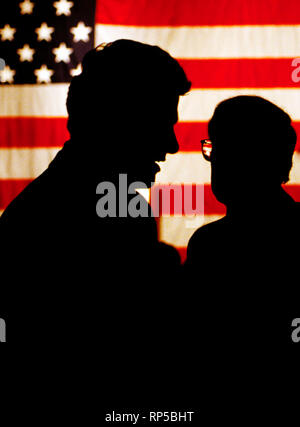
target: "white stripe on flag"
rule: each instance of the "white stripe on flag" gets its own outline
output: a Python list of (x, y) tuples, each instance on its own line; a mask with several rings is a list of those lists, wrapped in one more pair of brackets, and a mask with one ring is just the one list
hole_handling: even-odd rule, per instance
[(42, 85), (24, 85), (0, 86), (0, 117), (67, 117), (66, 102), (67, 94), (69, 85), (64, 83), (60, 84)]
[[(46, 169), (60, 148), (29, 148), (17, 149), (0, 149), (0, 179), (33, 179)], [(167, 183), (201, 183), (206, 184), (210, 182), (210, 163), (204, 160), (201, 152), (180, 152), (174, 155), (167, 155), (167, 160), (164, 162), (160, 162), (161, 172), (156, 175), (156, 183), (166, 184)], [(289, 184), (300, 184), (300, 153), (294, 153), (294, 164), (291, 172)]]
[[(161, 184), (172, 183), (194, 183), (205, 184), (210, 183), (210, 163), (205, 160), (200, 152), (180, 152), (174, 155), (168, 155), (165, 162), (160, 162), (161, 171), (156, 176), (156, 182)], [(300, 184), (300, 153), (295, 152), (293, 159), (293, 167), (291, 171), (289, 184)]]
[(28, 148), (24, 149), (0, 149), (0, 179), (33, 179), (42, 173), (53, 159), (59, 150), (55, 148), (35, 148), (33, 149)]
[[(283, 89), (195, 89), (184, 96), (180, 97), (179, 110), (179, 122), (202, 121), (208, 121), (211, 117), (216, 106), (219, 102), (230, 97), (241, 95), (256, 95), (264, 97), (287, 111), (291, 116), (293, 120), (300, 121), (300, 89), (296, 88), (290, 89)], [(68, 84), (53, 84), (52, 86), (44, 85), (4, 86), (0, 87), (0, 99), (6, 101), (0, 103), (0, 117), (67, 117), (66, 100), (68, 88)]]
[(195, 27), (191, 26), (173, 27), (147, 27), (125, 26), (96, 24), (95, 33), (95, 41), (96, 45), (106, 42), (111, 42), (118, 39), (131, 39), (150, 44), (157, 45), (166, 50), (173, 56), (177, 58), (189, 58), (193, 59), (200, 58), (274, 58), (296, 57), (299, 56), (300, 37), (300, 25), (276, 25), (261, 26), (257, 25), (249, 26), (223, 26)]
[(196, 183), (206, 183), (210, 182), (210, 163), (204, 160), (201, 152), (181, 152), (174, 155), (166, 155), (166, 162), (160, 162), (159, 164), (161, 171), (156, 176), (156, 182), (161, 184), (174, 183), (183, 183), (187, 184)]
[(253, 89), (199, 89), (195, 89), (180, 98), (179, 109), (179, 117), (181, 122), (198, 121), (208, 121), (212, 116), (216, 105), (225, 99), (240, 95), (255, 95), (260, 96), (274, 103), (287, 112), (293, 120), (298, 121), (300, 120), (300, 89), (258, 89)]

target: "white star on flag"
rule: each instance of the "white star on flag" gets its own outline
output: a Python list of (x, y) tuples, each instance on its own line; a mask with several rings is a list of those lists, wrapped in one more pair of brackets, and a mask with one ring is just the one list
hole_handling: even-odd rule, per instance
[(13, 70), (7, 65), (5, 65), (4, 69), (0, 71), (0, 79), (1, 83), (13, 83), (14, 77), (14, 76), (16, 72)]
[(71, 11), (70, 10), (72, 6), (73, 8), (74, 3), (70, 1), (65, 0), (61, 0), (57, 2), (54, 2), (54, 4), (53, 4), (56, 9), (56, 14), (57, 16), (64, 15), (68, 16), (71, 15)]
[(51, 83), (51, 77), (54, 73), (54, 71), (50, 69), (48, 69), (46, 65), (42, 65), (40, 69), (38, 69), (34, 70), (34, 73), (37, 78), (37, 83)]
[(23, 2), (19, 3), (19, 8), (20, 6), (21, 11), (20, 11), (22, 15), (27, 14), (32, 14), (33, 9), (34, 5), (30, 0), (24, 0)]
[(72, 48), (68, 48), (65, 43), (60, 43), (59, 47), (52, 50), (55, 56), (55, 62), (62, 62), (69, 63), (70, 61), (70, 56), (73, 51), (73, 49)]
[(89, 40), (89, 34), (92, 30), (92, 28), (88, 26), (85, 26), (84, 22), (79, 22), (77, 26), (78, 27), (72, 27), (70, 31), (73, 35), (74, 38), (74, 42), (77, 42), (81, 40), (85, 42), (88, 42)]
[(42, 40), (51, 41), (52, 37), (51, 35), (54, 30), (54, 27), (48, 27), (47, 23), (43, 22), (40, 27), (35, 30), (35, 33), (36, 31), (38, 37), (38, 41), (44, 41)]
[(71, 69), (70, 71), (70, 75), (73, 77), (77, 76), (77, 75), (81, 74), (82, 70), (82, 65), (79, 63), (76, 68)]
[(6, 24), (1, 30), (0, 28), (1, 40), (3, 41), (7, 40), (12, 41), (14, 37), (16, 30), (15, 28), (10, 27), (10, 25)]
[(20, 57), (20, 61), (22, 62), (26, 61), (30, 62), (33, 60), (33, 56), (35, 52), (35, 50), (31, 48), (30, 47), (28, 44), (25, 44), (22, 49), (18, 49), (17, 52)]

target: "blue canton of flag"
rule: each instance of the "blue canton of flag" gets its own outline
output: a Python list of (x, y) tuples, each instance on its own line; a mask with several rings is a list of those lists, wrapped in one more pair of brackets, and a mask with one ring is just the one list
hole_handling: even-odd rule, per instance
[(0, 27), (1, 49), (0, 56), (5, 62), (0, 73), (0, 81), (4, 84), (25, 84), (69, 82), (74, 75), (80, 73), (80, 63), (85, 53), (94, 47), (95, 0), (87, 0), (83, 1), (75, 0), (71, 1), (63, 0), (56, 1), (34, 0), (14, 1), (10, 0), (1, 5)]

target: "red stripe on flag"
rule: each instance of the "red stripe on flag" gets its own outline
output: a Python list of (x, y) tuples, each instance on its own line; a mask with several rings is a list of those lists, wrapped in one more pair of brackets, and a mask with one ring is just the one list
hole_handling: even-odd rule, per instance
[[(151, 205), (156, 216), (159, 214), (160, 216), (167, 215), (203, 215), (225, 215), (226, 209), (224, 205), (217, 201), (211, 190), (211, 186), (208, 184), (174, 184), (170, 185), (164, 184), (156, 184), (151, 191)], [(195, 198), (199, 197), (198, 202)], [(197, 191), (198, 188), (199, 194)]]
[(187, 248), (185, 247), (176, 247), (176, 249), (178, 252), (180, 256), (181, 261), (182, 265), (185, 261), (187, 256)]
[[(151, 205), (155, 213), (159, 213), (160, 216), (185, 215), (226, 215), (226, 208), (222, 203), (218, 202), (213, 193), (210, 184), (200, 185), (202, 184), (174, 184), (170, 186), (166, 184), (157, 184), (152, 191), (151, 196)], [(300, 185), (285, 185), (284, 188), (288, 194), (290, 194), (296, 202), (300, 202)], [(195, 213), (195, 207), (197, 206), (196, 199), (197, 196), (196, 187), (200, 188), (204, 187), (204, 206), (201, 199), (198, 205), (199, 209)], [(190, 192), (185, 191), (185, 189), (193, 187), (195, 189)], [(160, 194), (160, 198), (156, 197), (158, 191)], [(169, 188), (170, 192), (165, 190)], [(157, 203), (159, 200), (159, 208)], [(189, 198), (187, 200), (187, 193)]]
[(207, 1), (191, 0), (150, 0), (102, 0), (97, 2), (96, 15), (96, 23), (122, 25), (145, 26), (204, 26), (227, 25), (288, 25), (299, 24), (300, 8), (300, 4), (299, 0), (255, 0), (248, 1), (242, 0), (211, 0)]
[[(5, 209), (12, 200), (32, 181), (30, 180), (0, 180), (0, 210)], [(226, 215), (226, 209), (224, 205), (217, 201), (215, 197), (212, 192), (211, 186), (208, 184), (204, 184), (204, 215)], [(291, 195), (291, 196), (295, 201), (300, 202), (300, 185), (285, 185), (283, 187), (287, 193)], [(178, 214), (174, 208), (174, 200), (171, 204), (172, 208), (171, 214)], [(184, 214), (193, 214), (194, 212), (188, 210)], [(157, 185), (156, 188), (163, 188), (165, 185)], [(170, 212), (161, 211), (162, 215)], [(192, 202), (195, 207), (195, 199)], [(203, 214), (203, 209), (199, 213)], [(181, 187), (183, 185), (177, 184)], [(189, 184), (184, 186), (190, 186)]]
[[(5, 209), (10, 202), (32, 181), (30, 180), (0, 180), (0, 210)], [(204, 214), (209, 215), (215, 214), (220, 215), (225, 214), (225, 210), (224, 206), (216, 200), (211, 190), (210, 185), (204, 185)], [(167, 187), (163, 185), (156, 185), (157, 189), (165, 187)], [(188, 209), (184, 214), (189, 214), (194, 213)], [(171, 213), (174, 214), (174, 200), (172, 203), (173, 208)], [(193, 198), (192, 203), (195, 204), (195, 200)], [(192, 205), (186, 204), (186, 206), (190, 206), (192, 209)], [(191, 187), (191, 185), (184, 185), (187, 187)], [(299, 192), (299, 200), (300, 198), (300, 190)], [(177, 185), (178, 188), (182, 185)], [(167, 212), (161, 212), (164, 214)], [(203, 213), (203, 210), (200, 211)]]
[(207, 215), (225, 215), (226, 213), (226, 207), (217, 200), (212, 191), (211, 185), (209, 184), (205, 184), (204, 187), (204, 214)]
[(32, 181), (30, 180), (0, 180), (0, 210), (4, 210), (13, 199)]
[(175, 125), (175, 132), (179, 145), (179, 151), (186, 151), (190, 152), (195, 151), (201, 151), (201, 147), (200, 140), (203, 139), (208, 138), (208, 122), (180, 122)]
[[(200, 140), (208, 137), (208, 132), (207, 128), (208, 126), (208, 122), (183, 122), (175, 124), (175, 133), (177, 137), (180, 151), (195, 152), (201, 151)], [(297, 138), (296, 151), (300, 152), (300, 122), (293, 122), (293, 126), (297, 134)]]
[(297, 202), (300, 202), (300, 185), (290, 184), (292, 185), (284, 185), (283, 187), (286, 192)]
[(67, 118), (41, 118), (23, 117), (19, 118), (11, 117), (0, 117), (0, 148), (19, 148), (42, 147), (40, 148), (49, 147), (59, 147), (63, 146), (64, 142), (70, 138), (66, 125), (67, 125)]
[(293, 58), (278, 58), (256, 59), (220, 59), (202, 60), (198, 59), (188, 60), (181, 59), (179, 60), (194, 88), (275, 88), (296, 87), (300, 88), (300, 82), (294, 82), (292, 78), (292, 74), (296, 67), (291, 65)]
[[(67, 122), (67, 118), (0, 118), (0, 148), (31, 148), (61, 147), (64, 143), (70, 137), (66, 127)], [(175, 131), (179, 143), (180, 151), (186, 151), (190, 152), (197, 151), (201, 151), (200, 140), (204, 138), (208, 137), (207, 122), (181, 122), (176, 124)], [(297, 134), (298, 138), (296, 150), (300, 152), (300, 122), (292, 122)]]

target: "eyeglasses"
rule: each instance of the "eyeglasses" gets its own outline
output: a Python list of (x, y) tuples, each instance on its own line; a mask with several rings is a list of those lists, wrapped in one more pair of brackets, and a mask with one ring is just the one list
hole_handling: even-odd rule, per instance
[(211, 161), (212, 145), (212, 141), (208, 139), (204, 139), (200, 141), (202, 148), (202, 153), (205, 160), (210, 161)]

